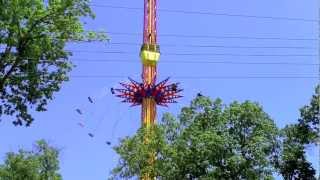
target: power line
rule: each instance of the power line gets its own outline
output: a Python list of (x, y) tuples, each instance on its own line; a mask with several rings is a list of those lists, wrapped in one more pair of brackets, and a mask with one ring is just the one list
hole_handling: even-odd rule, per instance
[[(163, 60), (159, 61), (159, 64), (172, 64), (176, 63), (183, 64), (221, 64), (242, 65), (282, 65), (303, 66), (319, 66), (320, 64), (315, 63), (311, 63), (291, 62), (259, 62), (231, 61), (225, 61), (227, 60), (221, 61), (214, 60), (210, 61), (201, 61), (177, 60), (168, 60), (162, 61)], [(67, 61), (86, 62), (91, 63), (95, 62), (100, 63), (140, 63), (140, 61), (135, 61), (116, 59), (107, 59), (109, 60), (103, 59), (83, 59), (79, 58), (75, 59), (65, 59), (49, 60), (33, 58), (27, 58), (24, 60), (37, 60), (37, 61), (45, 63), (46, 62), (51, 63)]]
[[(235, 46), (221, 45), (207, 44), (203, 45), (197, 44), (176, 44), (164, 43), (160, 43), (161, 45), (161, 47), (181, 47), (200, 48), (218, 48), (237, 49), (318, 49), (317, 47), (307, 46)], [(122, 45), (135, 46), (139, 46), (143, 45), (141, 43), (125, 42), (109, 42), (106, 44), (113, 45)], [(0, 47), (0, 49), (5, 49), (4, 47)]]
[[(298, 41), (316, 41), (319, 39), (317, 38), (296, 38), (278, 37), (263, 37), (245, 36), (225, 36), (207, 35), (193, 35), (175, 34), (160, 34), (157, 36), (162, 37), (169, 37), (188, 38), (202, 38), (221, 39), (242, 39), (261, 40), (279, 40)], [(131, 36), (142, 36), (142, 33), (138, 33), (122, 32), (115, 32), (109, 31), (111, 32), (95, 31), (101, 33), (106, 33), (112, 35)]]
[[(189, 14), (200, 15), (219, 16), (233, 17), (250, 18), (260, 19), (277, 20), (293, 21), (312, 22), (318, 22), (318, 20), (314, 19), (299, 18), (291, 17), (284, 17), (266, 16), (250, 15), (240, 14), (220, 13), (211, 12), (207, 11), (193, 11), (179, 10), (163, 9), (159, 9), (160, 12), (172, 13)], [(119, 9), (132, 10), (139, 11), (143, 12), (143, 8), (134, 7), (118, 6), (111, 5), (95, 4), (91, 4), (92, 7), (98, 7), (115, 9)]]
[[(172, 60), (168, 61), (159, 61), (159, 64), (171, 64), (175, 63), (184, 64), (222, 64), (241, 65), (283, 65), (302, 66), (319, 66), (319, 64), (315, 63), (309, 63), (281, 62), (249, 62), (229, 61), (194, 61)], [(140, 61), (120, 60), (119, 58), (118, 60), (114, 59), (110, 60), (100, 59), (71, 59), (71, 61), (86, 62), (108, 63), (140, 63)]]
[[(317, 141), (318, 149), (318, 179), (320, 180), (320, 122), (318, 122), (318, 133), (317, 131), (318, 137), (318, 143)], [(319, 65), (318, 72), (318, 81), (317, 85), (320, 89), (320, 65)], [(318, 0), (318, 19), (320, 19), (320, 1)], [(318, 21), (318, 36), (320, 39), (320, 21)], [(318, 47), (319, 47), (318, 51), (320, 54), (320, 41), (318, 41)], [(320, 113), (320, 105), (318, 108), (318, 113)], [(318, 98), (318, 102), (320, 102), (320, 95)], [(319, 58), (319, 64), (320, 64), (320, 56)]]
[[(305, 38), (285, 37), (273, 37), (259, 36), (261, 37), (253, 36), (227, 36), (207, 35), (196, 35), (188, 34), (190, 35), (184, 34), (160, 34), (157, 36), (162, 37), (167, 37), (188, 38), (202, 38), (209, 39), (207, 38), (216, 39), (236, 39), (257, 40), (271, 40), (292, 41), (317, 41), (320, 39), (318, 38)], [(112, 35), (129, 36), (141, 36), (144, 34), (140, 33), (124, 32), (100, 31), (94, 30), (96, 31), (90, 31), (86, 30), (83, 32), (89, 32), (104, 33)], [(94, 42), (89, 40), (87, 41), (74, 41), (70, 38), (71, 42), (77, 43), (88, 42)], [(188, 45), (187, 46), (201, 47), (205, 47), (207, 46), (205, 45)], [(70, 39), (56, 38), (50, 38), (53, 40), (68, 40)], [(265, 47), (268, 48), (292, 48), (290, 47)], [(136, 43), (125, 43), (128, 44), (134, 45)], [(234, 48), (238, 48), (242, 46), (234, 46)], [(217, 46), (215, 45), (210, 45), (206, 47)], [(303, 48), (307, 48), (305, 47), (296, 47), (300, 49)], [(306, 47), (309, 48), (311, 47)]]
[[(215, 79), (316, 79), (319, 77), (315, 76), (287, 76), (283, 75), (285, 76), (197, 76), (199, 77), (193, 76), (176, 76), (173, 78), (178, 79), (197, 80), (202, 79), (206, 79), (210, 80)], [(74, 78), (88, 79), (86, 78), (93, 79), (97, 78), (110, 79), (118, 79), (127, 78), (127, 76), (113, 75), (72, 75), (69, 77)]]
[[(308, 46), (234, 46), (216, 45), (208, 45), (190, 44), (172, 44), (160, 43), (161, 45), (161, 47), (182, 47), (201, 48), (223, 48), (242, 49), (317, 49), (319, 48)], [(137, 46), (141, 46), (141, 44), (140, 43), (122, 42), (111, 42), (107, 44), (114, 45), (120, 45)]]
[[(318, 57), (318, 55), (314, 54), (242, 54), (224, 53), (161, 53), (162, 55), (169, 56), (233, 56), (242, 57), (246, 56), (253, 57)], [(129, 54), (136, 55), (139, 53), (135, 52), (117, 51), (97, 51), (79, 50), (69, 50), (70, 52), (87, 53), (93, 53), (112, 54), (124, 54), (128, 55)]]
[(247, 56), (268, 57), (303, 57), (318, 57), (318, 55), (310, 54), (241, 54), (223, 53), (165, 53), (163, 55), (183, 56), (235, 56), (239, 57), (240, 56)]
[[(279, 75), (273, 74), (275, 75), (269, 74), (270, 75), (265, 74), (267, 75), (242, 75), (222, 76), (175, 76), (174, 79), (178, 79), (195, 80), (208, 79), (206, 80), (215, 79), (242, 79), (317, 79), (318, 77), (317, 75), (299, 74), (300, 75), (288, 74), (281, 74), (283, 75), (277, 74)], [(120, 75), (68, 75), (67, 77), (73, 78), (86, 79), (99, 79), (97, 78), (104, 79), (124, 79), (128, 78), (128, 76)], [(134, 79), (136, 79), (140, 78), (140, 76), (135, 76)], [(23, 77), (27, 77), (25, 76), (20, 76)]]

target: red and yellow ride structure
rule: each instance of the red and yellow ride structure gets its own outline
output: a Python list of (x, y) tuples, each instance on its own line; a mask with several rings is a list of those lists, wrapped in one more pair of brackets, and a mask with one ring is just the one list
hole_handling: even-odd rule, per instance
[[(157, 0), (144, 0), (144, 16), (143, 39), (143, 43), (141, 47), (140, 53), (140, 57), (142, 65), (142, 83), (138, 82), (130, 78), (128, 83), (119, 83), (123, 87), (119, 88), (112, 89), (112, 92), (118, 97), (123, 98), (123, 102), (131, 103), (132, 106), (136, 106), (141, 105), (141, 121), (142, 127), (150, 127), (156, 123), (157, 105), (164, 106), (168, 106), (169, 103), (177, 103), (176, 99), (182, 97), (179, 93), (183, 90), (178, 87), (179, 83), (169, 83), (169, 78), (166, 79), (156, 84), (157, 78), (157, 65), (159, 61), (160, 57), (160, 47), (158, 43), (157, 36)], [(145, 180), (154, 179), (147, 174), (143, 174), (145, 175), (141, 175), (141, 179)], [(153, 157), (149, 166), (152, 166), (154, 158)], [(145, 139), (145, 143), (149, 140)]]

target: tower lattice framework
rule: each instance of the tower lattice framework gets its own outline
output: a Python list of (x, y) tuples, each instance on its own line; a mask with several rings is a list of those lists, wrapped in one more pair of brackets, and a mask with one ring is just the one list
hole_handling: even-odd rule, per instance
[[(128, 83), (119, 83), (123, 87), (119, 88), (111, 89), (112, 93), (118, 97), (123, 98), (123, 102), (131, 103), (133, 107), (134, 106), (141, 105), (141, 123), (143, 127), (148, 127), (156, 123), (157, 105), (164, 106), (168, 106), (169, 103), (174, 103), (178, 102), (175, 99), (182, 97), (179, 93), (183, 90), (178, 87), (179, 83), (169, 83), (169, 78), (166, 79), (156, 84), (157, 78), (157, 64), (159, 60), (160, 56), (160, 46), (158, 45), (157, 34), (157, 0), (144, 0), (144, 15), (143, 38), (143, 43), (141, 47), (140, 54), (142, 65), (142, 82), (138, 82), (130, 78)], [(153, 178), (148, 175), (141, 175), (141, 179), (148, 180)], [(152, 167), (152, 159), (150, 165)]]

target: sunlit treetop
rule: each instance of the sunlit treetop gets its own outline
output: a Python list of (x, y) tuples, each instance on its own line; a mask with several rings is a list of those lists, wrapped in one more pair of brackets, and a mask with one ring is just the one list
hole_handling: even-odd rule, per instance
[(89, 5), (89, 0), (50, 0), (46, 1), (40, 0), (0, 0), (0, 119), (10, 116), (15, 125), (22, 125), (24, 124), (28, 126), (32, 123), (33, 119), (29, 112), (32, 108), (37, 111), (45, 111), (48, 101), (54, 98), (54, 93), (60, 90), (62, 82), (67, 81), (68, 77), (67, 73), (71, 70), (72, 65), (68, 58), (73, 54), (65, 49), (66, 43), (72, 41), (81, 41), (102, 40), (106, 38), (103, 34), (84, 31), (80, 18), (85, 17), (94, 18), (94, 15)]

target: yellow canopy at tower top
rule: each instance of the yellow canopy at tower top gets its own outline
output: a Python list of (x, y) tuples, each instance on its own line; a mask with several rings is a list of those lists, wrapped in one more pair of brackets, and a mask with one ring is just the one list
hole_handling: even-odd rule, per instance
[(159, 45), (153, 44), (143, 44), (141, 48), (140, 55), (141, 60), (144, 65), (156, 65), (160, 58), (160, 50)]

